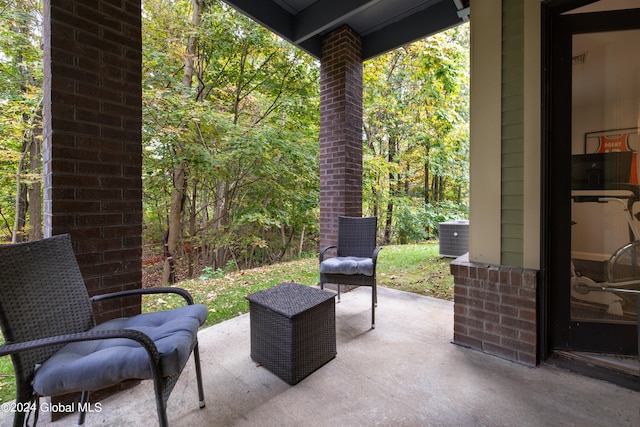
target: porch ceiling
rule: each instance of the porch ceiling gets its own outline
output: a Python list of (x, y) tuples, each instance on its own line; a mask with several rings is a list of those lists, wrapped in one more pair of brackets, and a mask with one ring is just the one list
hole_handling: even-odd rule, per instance
[(464, 22), (468, 17), (470, 0), (260, 0), (224, 0), (225, 2), (295, 45), (317, 58), (321, 58), (321, 43), (324, 35), (341, 26), (347, 25), (360, 35), (363, 41), (363, 61), (414, 41), (439, 32)]

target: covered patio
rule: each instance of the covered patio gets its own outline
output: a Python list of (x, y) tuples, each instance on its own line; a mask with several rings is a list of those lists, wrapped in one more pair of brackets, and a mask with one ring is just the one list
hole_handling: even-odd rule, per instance
[[(487, 194), (476, 192), (482, 203), (474, 205), (475, 237), (471, 252), (474, 264), (461, 269), (475, 274), (458, 278), (455, 324), (453, 303), (380, 289), (377, 328), (369, 332), (370, 289), (359, 289), (346, 295), (337, 309), (338, 357), (293, 388), (262, 368), (256, 367), (249, 357), (249, 317), (245, 315), (200, 332), (208, 407), (198, 410), (192, 372), (185, 371), (169, 402), (169, 420), (172, 425), (523, 425), (640, 425), (639, 393), (544, 365), (532, 368), (547, 357), (544, 338), (537, 275), (540, 263), (538, 215), (539, 184), (521, 189), (527, 197), (504, 198), (517, 205), (525, 226), (517, 228), (516, 236), (503, 239), (505, 245), (518, 243), (518, 258), (500, 258), (500, 169), (494, 165), (501, 156), (500, 86), (478, 84), (489, 96), (475, 91), (476, 110), (479, 129), (472, 129), (477, 148), (476, 177), (491, 169), (476, 188), (495, 189)], [(45, 235), (70, 233), (90, 294), (139, 288), (141, 284), (142, 222), (141, 189), (141, 0), (95, 0), (89, 8), (84, 0), (44, 1), (45, 66), (44, 141)], [(469, 1), (321, 1), (326, 9), (308, 9), (310, 2), (272, 1), (279, 8), (264, 7), (264, 2), (240, 1), (228, 2), (253, 17), (252, 6), (276, 20), (261, 22), (321, 60), (323, 93), (321, 135), (321, 245), (334, 240), (337, 215), (361, 215), (361, 126), (362, 60), (463, 21), (468, 17)], [(525, 45), (512, 49), (516, 54), (539, 50), (540, 2), (520, 1), (521, 9), (502, 11), (496, 1), (477, 3), (473, 34), (478, 82), (486, 75), (500, 84), (502, 42), (527, 36)], [(147, 425), (156, 418), (152, 395), (144, 384), (102, 401), (102, 412), (88, 415), (87, 425)], [(400, 29), (420, 28), (421, 34), (407, 34), (402, 40), (375, 33), (374, 25), (366, 35), (356, 32), (357, 23), (340, 20), (365, 16), (368, 7), (403, 3), (412, 6), (391, 18), (390, 34), (401, 35)], [(538, 182), (539, 128), (537, 120), (528, 120), (527, 144), (515, 161), (528, 156), (527, 182)], [(141, 311), (138, 298), (117, 306), (96, 307), (98, 321)], [(538, 66), (533, 73), (517, 72), (522, 87), (539, 97)], [(474, 309), (478, 301), (467, 297), (491, 286), (497, 293), (485, 294), (491, 312)], [(75, 425), (75, 417), (69, 417), (52, 425)], [(12, 414), (0, 413), (0, 425), (9, 424)], [(452, 344), (452, 339), (488, 354)], [(534, 200), (533, 209), (523, 210), (524, 201)], [(508, 19), (512, 13), (537, 19)], [(490, 345), (496, 335), (505, 346)]]
[[(199, 410), (192, 362), (188, 364), (169, 400), (169, 421), (172, 426), (430, 426), (534, 426), (559, 425), (600, 426), (640, 426), (640, 393), (602, 381), (589, 378), (546, 365), (533, 368), (452, 344), (453, 306), (451, 302), (383, 288), (379, 289), (378, 323), (375, 330), (369, 330), (370, 288), (361, 288), (345, 294), (336, 308), (337, 357), (293, 387), (251, 361), (249, 315), (243, 315), (199, 332), (207, 406)], [(87, 414), (86, 426), (147, 426), (155, 421), (155, 405), (150, 381), (101, 401), (101, 412)], [(44, 422), (37, 425), (72, 426), (77, 422), (75, 414), (51, 424)], [(12, 414), (0, 413), (0, 425), (10, 425)]]

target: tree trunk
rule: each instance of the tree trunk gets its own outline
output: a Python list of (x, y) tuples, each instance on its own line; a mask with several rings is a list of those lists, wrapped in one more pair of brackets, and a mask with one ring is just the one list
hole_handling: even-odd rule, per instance
[[(34, 180), (28, 191), (29, 209), (29, 241), (41, 240), (43, 236), (43, 229), (41, 191), (41, 184), (40, 180)], [(31, 173), (41, 176), (41, 166), (42, 164), (40, 139), (34, 138), (30, 148), (30, 165)]]
[(201, 211), (202, 213), (200, 226), (200, 230), (201, 238), (200, 236), (201, 259), (201, 264), (203, 267), (211, 264), (212, 262), (210, 255), (211, 251), (207, 236), (207, 230), (209, 222), (208, 199), (209, 189), (208, 185), (203, 185), (203, 193), (201, 203)]
[(12, 239), (12, 243), (16, 243), (25, 241), (24, 236), (25, 238), (26, 215), (27, 211), (27, 186), (23, 184), (18, 180), (16, 200), (16, 208), (14, 226)]
[[(182, 220), (184, 201), (184, 193), (186, 181), (187, 169), (187, 164), (185, 160), (181, 160), (174, 166), (173, 177), (173, 181), (166, 246), (165, 250), (166, 256), (162, 279), (164, 283), (175, 283), (175, 263), (182, 236)], [(191, 0), (192, 9), (191, 32), (188, 38), (182, 83), (185, 88), (191, 88), (196, 68), (195, 60), (197, 53), (197, 48), (198, 40), (195, 30), (199, 27), (202, 13), (204, 8), (204, 1), (200, 0)], [(179, 156), (183, 150), (179, 145), (176, 150)]]
[(383, 238), (384, 244), (390, 244), (391, 240), (392, 221), (394, 205), (391, 198), (387, 205), (386, 221), (385, 225), (384, 236)]
[[(28, 186), (23, 180), (23, 171), (40, 170), (40, 160), (38, 146), (38, 141), (35, 135), (41, 133), (40, 121), (41, 117), (41, 103), (37, 108), (28, 113), (24, 113), (22, 118), (26, 130), (23, 134), (22, 141), (22, 153), (16, 172), (16, 187), (15, 214), (12, 232), (12, 243), (25, 241), (25, 230), (27, 223), (27, 213), (29, 206), (28, 192), (34, 188), (37, 190), (37, 194), (29, 193), (33, 198), (34, 210), (40, 206), (40, 185)], [(23, 94), (29, 91), (28, 87), (36, 84), (35, 78), (26, 66), (18, 65), (20, 77), (20, 89)], [(18, 21), (13, 30), (28, 39), (32, 36), (33, 29), (27, 17)], [(36, 228), (36, 235), (42, 235), (41, 226), (41, 212), (34, 212), (36, 221), (31, 228)], [(22, 54), (18, 54), (14, 59), (14, 64), (22, 64), (25, 59)]]
[(188, 271), (188, 277), (192, 278), (194, 274), (194, 264), (197, 259), (197, 252), (193, 244), (195, 241), (196, 236), (197, 202), (197, 191), (199, 183), (197, 179), (194, 179), (192, 183), (191, 201), (190, 205), (189, 222), (189, 237), (190, 249), (187, 253)]
[(204, 10), (204, 0), (191, 0), (192, 11), (191, 28), (192, 31), (188, 38), (186, 55), (184, 67), (184, 73), (182, 81), (183, 86), (187, 88), (192, 86), (193, 82), (193, 77), (196, 71), (195, 60), (197, 53), (198, 39), (195, 30), (199, 29), (202, 14)]
[(440, 193), (440, 186), (441, 180), (439, 176), (435, 175), (432, 180), (431, 193), (431, 200), (436, 203), (440, 201), (439, 199)]
[(302, 255), (304, 245), (305, 237), (306, 225), (303, 225), (302, 231), (301, 231), (299, 244), (298, 257), (299, 259)]
[[(387, 204), (386, 221), (383, 239), (385, 244), (389, 244), (391, 241), (391, 236), (393, 217), (394, 199), (397, 193), (399, 183), (397, 177), (392, 170), (388, 175), (390, 188), (389, 189), (390, 196)], [(396, 141), (390, 137), (388, 149), (388, 162), (393, 164), (397, 153), (397, 148)]]
[(429, 205), (430, 201), (429, 185), (430, 171), (429, 157), (430, 151), (428, 145), (425, 149), (424, 175), (424, 199), (425, 205)]
[[(28, 132), (23, 138), (22, 145), (22, 156), (18, 163), (18, 167), (16, 173), (16, 185), (15, 208), (15, 214), (12, 235), (12, 243), (24, 242), (24, 231), (26, 223), (27, 203), (27, 188), (23, 181), (23, 172), (26, 168), (29, 155), (31, 151), (31, 145), (33, 140), (32, 133)], [(22, 117), (26, 123), (30, 122), (29, 116)]]
[[(216, 189), (215, 214), (215, 219), (214, 217), (216, 234), (224, 233), (229, 222), (229, 207), (227, 201), (228, 199), (229, 187), (227, 183), (219, 183)], [(227, 246), (216, 247), (214, 261), (214, 269), (219, 268), (223, 269), (226, 267), (227, 257)]]
[(178, 254), (179, 245), (182, 235), (181, 230), (184, 195), (183, 191), (185, 183), (186, 163), (182, 161), (174, 168), (173, 181), (173, 185), (169, 216), (167, 238), (165, 252), (166, 256), (162, 279), (163, 283), (175, 283), (176, 279), (175, 272), (175, 261)]

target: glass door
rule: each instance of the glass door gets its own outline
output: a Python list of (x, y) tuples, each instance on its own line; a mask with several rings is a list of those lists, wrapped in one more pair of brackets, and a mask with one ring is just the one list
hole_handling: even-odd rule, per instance
[(554, 348), (625, 354), (638, 354), (638, 295), (640, 288), (640, 192), (637, 154), (640, 150), (640, 49), (640, 9), (621, 11), (564, 15), (553, 21), (552, 85), (551, 146), (549, 151), (551, 171), (550, 200), (552, 213), (551, 228), (558, 230), (549, 239), (551, 245), (549, 262), (552, 267), (550, 290), (550, 340)]

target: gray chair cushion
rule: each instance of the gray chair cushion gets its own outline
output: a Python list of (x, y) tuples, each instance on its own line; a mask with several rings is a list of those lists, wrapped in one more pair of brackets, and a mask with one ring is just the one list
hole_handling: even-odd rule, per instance
[[(138, 342), (127, 339), (110, 339), (106, 340), (87, 341), (67, 344), (36, 369), (33, 381), (33, 389), (41, 395), (54, 395), (76, 391), (93, 390), (116, 384), (130, 378), (151, 379), (152, 375), (146, 350)], [(196, 304), (181, 307), (174, 310), (142, 314), (134, 317), (113, 319), (97, 326), (92, 330), (107, 330), (132, 329), (145, 333), (155, 342), (159, 352), (162, 373), (163, 377), (179, 374), (186, 363), (196, 339), (198, 329), (207, 319), (207, 309), (205, 305)]]
[(345, 257), (334, 257), (322, 261), (320, 265), (320, 273), (325, 274), (334, 274), (353, 275), (357, 274), (369, 276), (373, 276), (373, 262), (372, 258), (367, 258), (349, 256)]

